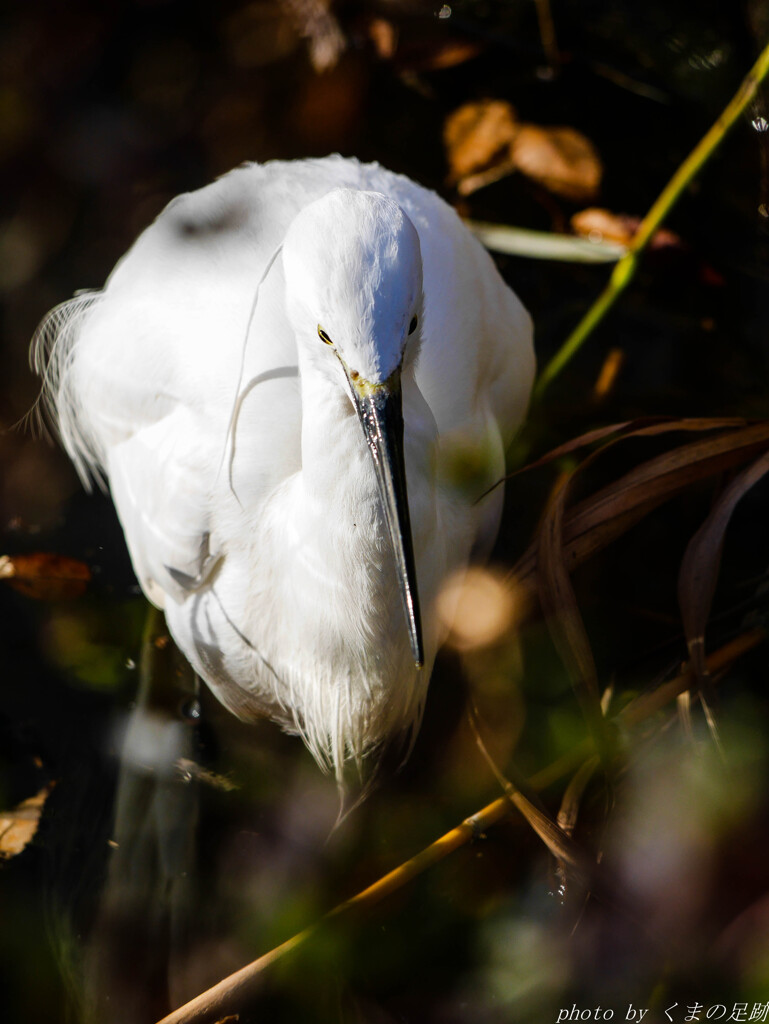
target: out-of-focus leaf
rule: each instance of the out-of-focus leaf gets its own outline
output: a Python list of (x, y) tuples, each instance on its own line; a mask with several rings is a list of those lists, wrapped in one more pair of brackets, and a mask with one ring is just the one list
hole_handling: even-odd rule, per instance
[(634, 420), (617, 423), (594, 429), (558, 446), (536, 460), (507, 475), (503, 480), (508, 480), (518, 475), (536, 469), (581, 449), (605, 439), (610, 439), (610, 445), (627, 438), (649, 436), (658, 433), (681, 431), (708, 431), (733, 427), (747, 426), (747, 421), (742, 418), (689, 418), (675, 419), (667, 417), (640, 417)]
[(621, 214), (616, 214), (604, 208), (590, 207), (573, 215), (570, 222), (572, 228), (577, 235), (598, 242), (612, 242), (624, 248), (629, 247), (637, 227), (637, 223), (631, 224), (630, 218)]
[(445, 39), (426, 45), (404, 47), (398, 54), (397, 61), (398, 69), (405, 72), (419, 72), (441, 70), (457, 66), (478, 56), (483, 50), (482, 44), (474, 40), (455, 38)]
[(300, 35), (308, 41), (310, 61), (315, 71), (320, 73), (334, 68), (346, 47), (346, 40), (337, 20), (331, 10), (330, 0), (285, 0), (285, 5), (292, 15)]
[(444, 127), (444, 140), (450, 172), (450, 181), (459, 182), (471, 175), (509, 159), (509, 148), (519, 128), (516, 112), (510, 104), (504, 101), (487, 99), (479, 102), (468, 103), (457, 109), (446, 119)]
[(603, 171), (602, 163), (594, 146), (584, 135), (570, 127), (543, 127), (519, 122), (514, 108), (506, 101), (488, 99), (463, 105), (447, 118), (444, 127), (444, 141), (449, 167), (449, 181), (455, 184), (460, 195), (467, 195), (517, 170), (556, 194), (574, 200), (588, 200), (598, 192)]
[(626, 249), (609, 241), (603, 242), (561, 234), (537, 231), (512, 226), (472, 221), (468, 220), (466, 224), (485, 246), (492, 251), (538, 259), (590, 263), (615, 262), (625, 253)]
[(553, 128), (524, 124), (519, 129), (512, 144), (511, 157), (516, 168), (552, 192), (570, 200), (581, 200), (593, 198), (599, 189), (603, 172), (602, 163), (594, 146), (586, 136), (570, 127), (557, 127)]
[(603, 400), (610, 394), (625, 361), (626, 354), (623, 349), (615, 347), (610, 349), (606, 356), (600, 372), (593, 389), (593, 400), (598, 401)]
[(369, 19), (366, 25), (366, 31), (377, 55), (380, 59), (387, 60), (392, 59), (396, 52), (398, 41), (398, 29), (393, 23), (385, 18), (376, 16)]
[(37, 831), (42, 810), (46, 800), (53, 786), (49, 784), (32, 797), (24, 801), (11, 811), (0, 811), (0, 858), (9, 859), (21, 853), (33, 838)]
[(89, 567), (78, 560), (50, 553), (37, 553), (28, 555), (0, 556), (0, 579), (5, 579), (17, 590), (29, 597), (40, 600), (58, 600), (78, 597), (84, 592), (91, 577)]
[(723, 491), (703, 524), (688, 544), (681, 566), (678, 583), (678, 596), (692, 667), (701, 683), (705, 677), (705, 649), (704, 634), (719, 573), (725, 532), (737, 504), (746, 493), (769, 472), (769, 452), (766, 452), (737, 476)]
[[(570, 219), (571, 226), (577, 235), (598, 242), (612, 242), (626, 248), (630, 245), (641, 223), (640, 217), (614, 213), (607, 209), (591, 207), (577, 213)], [(665, 228), (661, 228), (652, 236), (648, 248), (655, 249), (681, 247), (683, 243), (679, 235)]]
[[(769, 445), (769, 421), (721, 433), (714, 437), (684, 445), (644, 463), (573, 508), (564, 518), (563, 533), (566, 564), (572, 570), (624, 532), (647, 513), (694, 482), (723, 471), (759, 453)], [(537, 543), (533, 542), (516, 564), (511, 574), (519, 586), (533, 589), (537, 572)], [(668, 430), (685, 429), (680, 425), (685, 422), (694, 430), (700, 420), (655, 424), (623, 436), (650, 436)], [(588, 457), (575, 472), (583, 470), (602, 450)]]

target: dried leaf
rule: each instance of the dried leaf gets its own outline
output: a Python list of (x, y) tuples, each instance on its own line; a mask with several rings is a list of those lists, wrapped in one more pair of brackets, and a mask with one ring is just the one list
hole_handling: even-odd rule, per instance
[(392, 22), (382, 17), (374, 16), (368, 20), (366, 27), (367, 32), (378, 58), (385, 60), (391, 60), (396, 52), (398, 41), (398, 29)]
[[(640, 217), (614, 213), (604, 208), (588, 208), (574, 215), (570, 222), (575, 233), (596, 243), (612, 242), (625, 247), (630, 245), (642, 221)], [(660, 228), (655, 232), (648, 245), (649, 249), (680, 248), (683, 244), (681, 237), (667, 228)]]
[(0, 859), (9, 859), (21, 853), (33, 838), (38, 828), (41, 813), (46, 800), (53, 786), (49, 784), (32, 797), (19, 804), (14, 810), (6, 812), (0, 812)]
[[(563, 530), (565, 560), (570, 570), (581, 564), (666, 500), (695, 482), (734, 466), (769, 446), (769, 421), (722, 432), (715, 437), (683, 445), (646, 462), (574, 507), (565, 518)], [(609, 442), (613, 444), (625, 437), (649, 436), (671, 430), (692, 429), (712, 430), (713, 420), (679, 420), (667, 423), (659, 423), (628, 432)], [(537, 543), (533, 542), (517, 562), (512, 572), (516, 585), (532, 590), (536, 587), (537, 561)], [(581, 472), (610, 446), (606, 445), (584, 460), (575, 472)]]
[(296, 24), (300, 35), (308, 41), (310, 61), (315, 71), (319, 73), (330, 70), (336, 66), (347, 45), (346, 40), (337, 20), (330, 8), (330, 0), (284, 0)]
[(603, 172), (602, 163), (594, 146), (584, 135), (570, 127), (545, 128), (524, 123), (519, 129), (512, 144), (511, 158), (517, 169), (555, 194), (574, 200), (590, 199), (598, 192)]
[(483, 45), (477, 41), (456, 38), (443, 40), (428, 46), (410, 47), (397, 62), (400, 70), (415, 72), (441, 70), (454, 67), (473, 59), (483, 52)]
[(593, 389), (593, 400), (598, 401), (603, 400), (612, 390), (625, 360), (625, 351), (616, 347), (609, 350)]
[[(485, 100), (478, 102), (465, 104), (449, 115), (444, 126), (444, 140), (450, 172), (449, 181), (457, 182), (481, 171), (489, 171), (498, 166), (503, 167), (510, 161), (509, 149), (519, 127), (515, 110), (508, 102), (496, 100)], [(512, 165), (503, 171), (503, 175), (512, 171)]]
[(610, 241), (625, 247), (629, 246), (637, 229), (638, 221), (633, 221), (625, 215), (613, 213), (607, 209), (591, 207), (573, 215), (570, 222), (572, 229), (580, 236), (597, 242)]
[(29, 597), (40, 600), (58, 600), (78, 597), (84, 592), (91, 577), (90, 569), (81, 561), (51, 553), (37, 553), (28, 555), (0, 556), (0, 579), (7, 579), (13, 587)]
[(679, 573), (678, 594), (686, 638), (693, 670), (701, 684), (706, 675), (704, 634), (719, 573), (725, 532), (737, 504), (746, 493), (769, 472), (769, 452), (766, 452), (737, 476), (723, 491), (703, 524), (687, 546)]

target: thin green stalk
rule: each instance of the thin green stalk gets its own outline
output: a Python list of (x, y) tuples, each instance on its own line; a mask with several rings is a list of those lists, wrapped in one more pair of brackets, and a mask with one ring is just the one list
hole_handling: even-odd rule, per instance
[(633, 278), (643, 251), (654, 234), (688, 185), (704, 165), (755, 96), (759, 86), (769, 72), (769, 45), (767, 45), (741, 84), (735, 95), (714, 124), (676, 171), (643, 220), (627, 252), (617, 263), (606, 287), (542, 372), (535, 387), (535, 398), (539, 399), (549, 385), (577, 352)]

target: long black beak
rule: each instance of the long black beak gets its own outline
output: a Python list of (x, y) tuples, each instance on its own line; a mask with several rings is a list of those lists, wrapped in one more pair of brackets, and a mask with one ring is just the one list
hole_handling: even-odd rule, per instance
[(404, 430), (400, 373), (396, 371), (382, 384), (372, 384), (348, 377), (357, 412), (374, 462), (382, 506), (395, 560), (401, 596), (407, 624), (412, 654), (417, 667), (421, 668), (424, 663), (423, 639), (409, 511), (403, 441)]

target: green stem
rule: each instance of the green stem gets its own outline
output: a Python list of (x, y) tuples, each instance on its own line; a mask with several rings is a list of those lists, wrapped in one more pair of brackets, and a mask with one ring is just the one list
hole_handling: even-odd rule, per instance
[(643, 220), (627, 252), (617, 263), (606, 287), (542, 372), (535, 387), (535, 398), (540, 399), (545, 390), (580, 348), (633, 278), (639, 262), (640, 255), (658, 228), (690, 182), (704, 165), (755, 96), (759, 86), (769, 71), (769, 45), (767, 45), (741, 84), (735, 95), (714, 124), (676, 171)]

